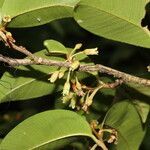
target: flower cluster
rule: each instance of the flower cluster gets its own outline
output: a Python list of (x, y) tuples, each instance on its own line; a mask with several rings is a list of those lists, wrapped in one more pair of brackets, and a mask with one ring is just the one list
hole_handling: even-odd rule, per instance
[(84, 110), (82, 111), (88, 112), (88, 109), (90, 105), (91, 107), (93, 100), (93, 98), (98, 90), (102, 87), (101, 86), (94, 88), (90, 89), (80, 83), (76, 75), (75, 70), (79, 69), (80, 63), (76, 58), (77, 55), (85, 54), (86, 55), (97, 55), (98, 53), (98, 48), (86, 49), (85, 50), (76, 52), (78, 50), (82, 47), (82, 43), (76, 44), (74, 48), (67, 56), (67, 57), (66, 61), (70, 63), (70, 68), (68, 69), (63, 67), (59, 68), (54, 72), (52, 73), (50, 78), (49, 79), (51, 83), (53, 83), (58, 79), (62, 78), (67, 70), (68, 70), (67, 78), (63, 88), (62, 97), (63, 104), (64, 103), (69, 103), (69, 107), (70, 107), (73, 109)]

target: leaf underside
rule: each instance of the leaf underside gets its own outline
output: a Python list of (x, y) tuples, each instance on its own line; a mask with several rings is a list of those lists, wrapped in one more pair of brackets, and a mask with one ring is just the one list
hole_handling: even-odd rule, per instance
[(141, 21), (144, 17), (145, 13), (145, 6), (147, 2), (148, 4), (148, 0), (128, 0), (124, 1), (116, 0), (85, 0), (81, 0), (81, 1), (77, 6), (74, 13), (75, 19), (81, 27), (97, 35), (102, 36), (106, 38), (138, 46), (149, 48), (150, 48), (150, 32), (146, 29), (141, 27)]

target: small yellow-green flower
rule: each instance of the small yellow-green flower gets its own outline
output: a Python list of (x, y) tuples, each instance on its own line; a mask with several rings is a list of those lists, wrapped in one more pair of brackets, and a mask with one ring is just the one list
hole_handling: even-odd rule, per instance
[(76, 105), (76, 98), (73, 96), (70, 102), (69, 108), (70, 107), (73, 109), (75, 109)]
[(53, 83), (57, 80), (59, 73), (59, 71), (55, 71), (48, 80), (50, 80), (51, 83)]
[(91, 49), (85, 49), (83, 52), (84, 54), (89, 55), (98, 55), (98, 48), (93, 48)]
[(77, 50), (81, 48), (83, 46), (81, 45), (83, 44), (80, 43), (76, 44), (74, 49)]
[(69, 94), (70, 90), (70, 82), (68, 81), (66, 81), (64, 85), (63, 92), (63, 96), (65, 96)]

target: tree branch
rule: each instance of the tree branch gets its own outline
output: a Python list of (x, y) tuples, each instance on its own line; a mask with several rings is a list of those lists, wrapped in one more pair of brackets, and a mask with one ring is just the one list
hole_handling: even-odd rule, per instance
[[(9, 64), (10, 66), (29, 65), (43, 65), (65, 67), (69, 68), (71, 66), (70, 62), (66, 62), (56, 61), (51, 60), (40, 57), (37, 56), (33, 54), (24, 47), (15, 45), (15, 41), (10, 33), (2, 29), (0, 31), (0, 36), (2, 40), (5, 44), (7, 46), (26, 55), (29, 58), (21, 59), (15, 59), (0, 55), (0, 62), (3, 62)], [(80, 71), (90, 72), (97, 71), (101, 73), (105, 73), (109, 75), (112, 75), (117, 78), (121, 79), (124, 83), (132, 82), (143, 85), (150, 86), (150, 80), (141, 78), (113, 69), (109, 67), (104, 66), (100, 64), (96, 64), (98, 65), (80, 65), (78, 69)]]
[(103, 66), (105, 65), (98, 64), (94, 66), (89, 65), (91, 66), (85, 65), (80, 67), (80, 70), (83, 71), (88, 71), (86, 72), (91, 71), (89, 72), (95, 71), (99, 71), (101, 73), (105, 73), (109, 75), (113, 75), (115, 77), (123, 80), (123, 82), (127, 83), (131, 82), (143, 85), (150, 86), (150, 80), (142, 78), (132, 75), (116, 70), (109, 67)]
[[(80, 65), (80, 66), (78, 70), (80, 71), (87, 72), (99, 71), (101, 73), (105, 73), (109, 75), (111, 75), (117, 78), (122, 79), (123, 82), (127, 83), (131, 82), (147, 86), (150, 86), (150, 80), (138, 77), (122, 72), (100, 64), (96, 64), (98, 65)], [(32, 54), (34, 56), (34, 60), (26, 58), (24, 59), (15, 59), (11, 58), (1, 55), (0, 56), (0, 62), (3, 62), (9, 64), (10, 66), (31, 65), (41, 65), (54, 66), (65, 67), (69, 68), (71, 64), (68, 62), (56, 61), (43, 58), (36, 56)]]

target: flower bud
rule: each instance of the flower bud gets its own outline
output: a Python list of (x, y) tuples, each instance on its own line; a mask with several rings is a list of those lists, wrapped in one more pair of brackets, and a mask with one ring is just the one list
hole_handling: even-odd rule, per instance
[(63, 92), (63, 96), (65, 96), (69, 94), (70, 90), (70, 84), (67, 80), (66, 83), (64, 85)]
[(76, 88), (77, 90), (76, 91), (77, 95), (82, 96), (85, 94), (82, 89), (82, 86), (78, 80), (76, 76)]
[(111, 135), (107, 142), (109, 143), (113, 143), (116, 139), (115, 135)]
[(85, 49), (83, 52), (84, 54), (89, 55), (98, 55), (98, 48), (93, 48), (91, 49)]
[(76, 85), (77, 89), (82, 90), (82, 86), (78, 80), (77, 79), (76, 77)]
[(77, 50), (81, 48), (83, 46), (81, 45), (83, 44), (80, 43), (76, 44), (74, 49)]
[(55, 71), (48, 80), (50, 80), (51, 83), (53, 83), (57, 80), (59, 73), (59, 71)]
[(93, 102), (93, 99), (90, 97), (88, 97), (86, 101), (87, 106), (91, 106)]
[(59, 74), (58, 78), (60, 79), (64, 76), (64, 72), (59, 72)]
[(79, 101), (81, 105), (82, 104), (83, 104), (85, 100), (85, 95), (83, 95)]
[(72, 107), (70, 108), (75, 109), (76, 105), (76, 100), (74, 96), (71, 100), (69, 107)]

